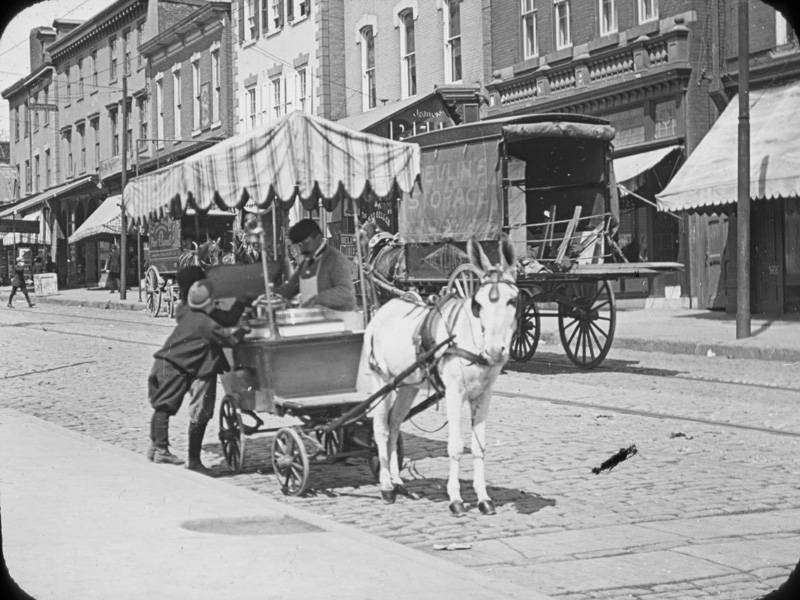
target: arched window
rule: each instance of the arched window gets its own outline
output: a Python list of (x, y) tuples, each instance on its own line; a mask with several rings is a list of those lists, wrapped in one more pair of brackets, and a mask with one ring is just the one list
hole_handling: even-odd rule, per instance
[(361, 36), (361, 60), (362, 82), (362, 110), (367, 111), (375, 107), (377, 102), (375, 74), (375, 38), (373, 26), (365, 26), (360, 30)]
[(407, 97), (416, 95), (417, 91), (415, 45), (415, 26), (413, 10), (410, 8), (403, 11), (400, 15), (401, 30), (400, 35), (401, 75), (401, 85), (402, 97)]

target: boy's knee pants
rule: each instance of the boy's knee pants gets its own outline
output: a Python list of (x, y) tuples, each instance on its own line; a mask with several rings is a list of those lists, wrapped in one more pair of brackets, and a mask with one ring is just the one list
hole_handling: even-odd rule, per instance
[(216, 397), (216, 386), (217, 380), (216, 373), (202, 378), (195, 379), (191, 384), (189, 390), (189, 412), (190, 422), (205, 425), (213, 416)]

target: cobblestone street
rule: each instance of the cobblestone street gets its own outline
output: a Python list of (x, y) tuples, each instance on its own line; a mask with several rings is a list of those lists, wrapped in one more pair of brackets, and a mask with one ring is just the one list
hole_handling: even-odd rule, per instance
[[(800, 424), (798, 364), (614, 350), (599, 369), (587, 373), (573, 369), (560, 348), (543, 345), (531, 363), (509, 366), (496, 387), (488, 429), (487, 476), (498, 511), (495, 517), (484, 517), (473, 507), (465, 519), (451, 519), (447, 507), (446, 425), (443, 410), (433, 407), (404, 426), (405, 465), (403, 471), (409, 487), (424, 497), (416, 502), (403, 498), (390, 507), (382, 504), (369, 470), (362, 460), (311, 468), (311, 494), (296, 498), (282, 496), (271, 472), (267, 436), (248, 438), (243, 473), (229, 474), (217, 441), (216, 418), (206, 435), (203, 457), (220, 479), (419, 549), (566, 600), (597, 598), (663, 600), (694, 598), (754, 599), (783, 580), (800, 555)], [(144, 461), (149, 419), (145, 380), (154, 353), (169, 333), (172, 322), (135, 313), (51, 306), (0, 312), (3, 391), (0, 404), (141, 454)], [(635, 443), (640, 453), (610, 471), (595, 475), (590, 471), (621, 448)], [(185, 454), (187, 416), (184, 409), (173, 421), (171, 436), (177, 453)], [(465, 501), (474, 503), (469, 454), (463, 459)], [(434, 546), (465, 543), (469, 548), (438, 553)], [(292, 423), (269, 416), (268, 423)]]

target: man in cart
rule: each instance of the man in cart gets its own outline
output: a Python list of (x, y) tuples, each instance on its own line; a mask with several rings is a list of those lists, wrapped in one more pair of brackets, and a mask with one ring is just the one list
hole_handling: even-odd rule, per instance
[(356, 299), (352, 276), (351, 262), (338, 250), (328, 243), (316, 222), (311, 219), (302, 219), (289, 229), (289, 240), (298, 247), (302, 259), (296, 270), (285, 284), (276, 288), (277, 293), (287, 298), (292, 298), (299, 294), (301, 307), (322, 307), (326, 316), (343, 320), (347, 329), (360, 329), (364, 326), (360, 314), (356, 310)]

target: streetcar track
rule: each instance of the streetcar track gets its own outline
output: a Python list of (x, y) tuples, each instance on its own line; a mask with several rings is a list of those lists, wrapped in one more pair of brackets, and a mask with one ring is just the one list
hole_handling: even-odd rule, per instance
[[(634, 367), (618, 368), (600, 365), (590, 370), (594, 372), (617, 373), (635, 375), (646, 377), (657, 377), (669, 379), (678, 379), (691, 382), (714, 383), (789, 392), (800, 392), (800, 388), (784, 386), (776, 384), (730, 380), (714, 377), (706, 377), (659, 373), (657, 369), (646, 367)], [(565, 360), (548, 361), (543, 359), (529, 359), (526, 364), (537, 364), (546, 367), (555, 365), (559, 368), (567, 368), (573, 372), (587, 374), (591, 372), (580, 368)], [(507, 367), (505, 368), (514, 373), (524, 374), (529, 372)]]
[(747, 425), (709, 419), (649, 411), (640, 409), (636, 409), (586, 402), (559, 399), (541, 396), (536, 396), (520, 392), (509, 392), (494, 390), (493, 395), (511, 399), (517, 399), (521, 398), (564, 406), (598, 410), (648, 418), (664, 419), (688, 422), (725, 428), (731, 428), (796, 438), (800, 438), (800, 432), (789, 431), (751, 425)]
[[(66, 314), (57, 312), (43, 311), (37, 308), (35, 311), (31, 310), (18, 309), (18, 312), (26, 312), (59, 317), (70, 319), (74, 318), (92, 321), (101, 321), (124, 324), (152, 326), (163, 328), (169, 328), (174, 327), (174, 321), (168, 320), (162, 323), (154, 319), (146, 320), (137, 320), (123, 319), (104, 317), (99, 317), (88, 315), (72, 314)], [(114, 311), (118, 313), (123, 311)]]
[(64, 335), (70, 335), (95, 339), (102, 340), (120, 342), (130, 344), (147, 346), (157, 348), (162, 344), (150, 342), (128, 339), (118, 338), (107, 336), (71, 331), (67, 331), (49, 328), (41, 330), (47, 333), (56, 333)]
[(1, 379), (10, 379), (45, 373), (66, 369), (89, 364), (96, 364), (97, 360), (89, 360), (75, 363), (31, 371), (10, 375), (6, 375), (0, 378)]

